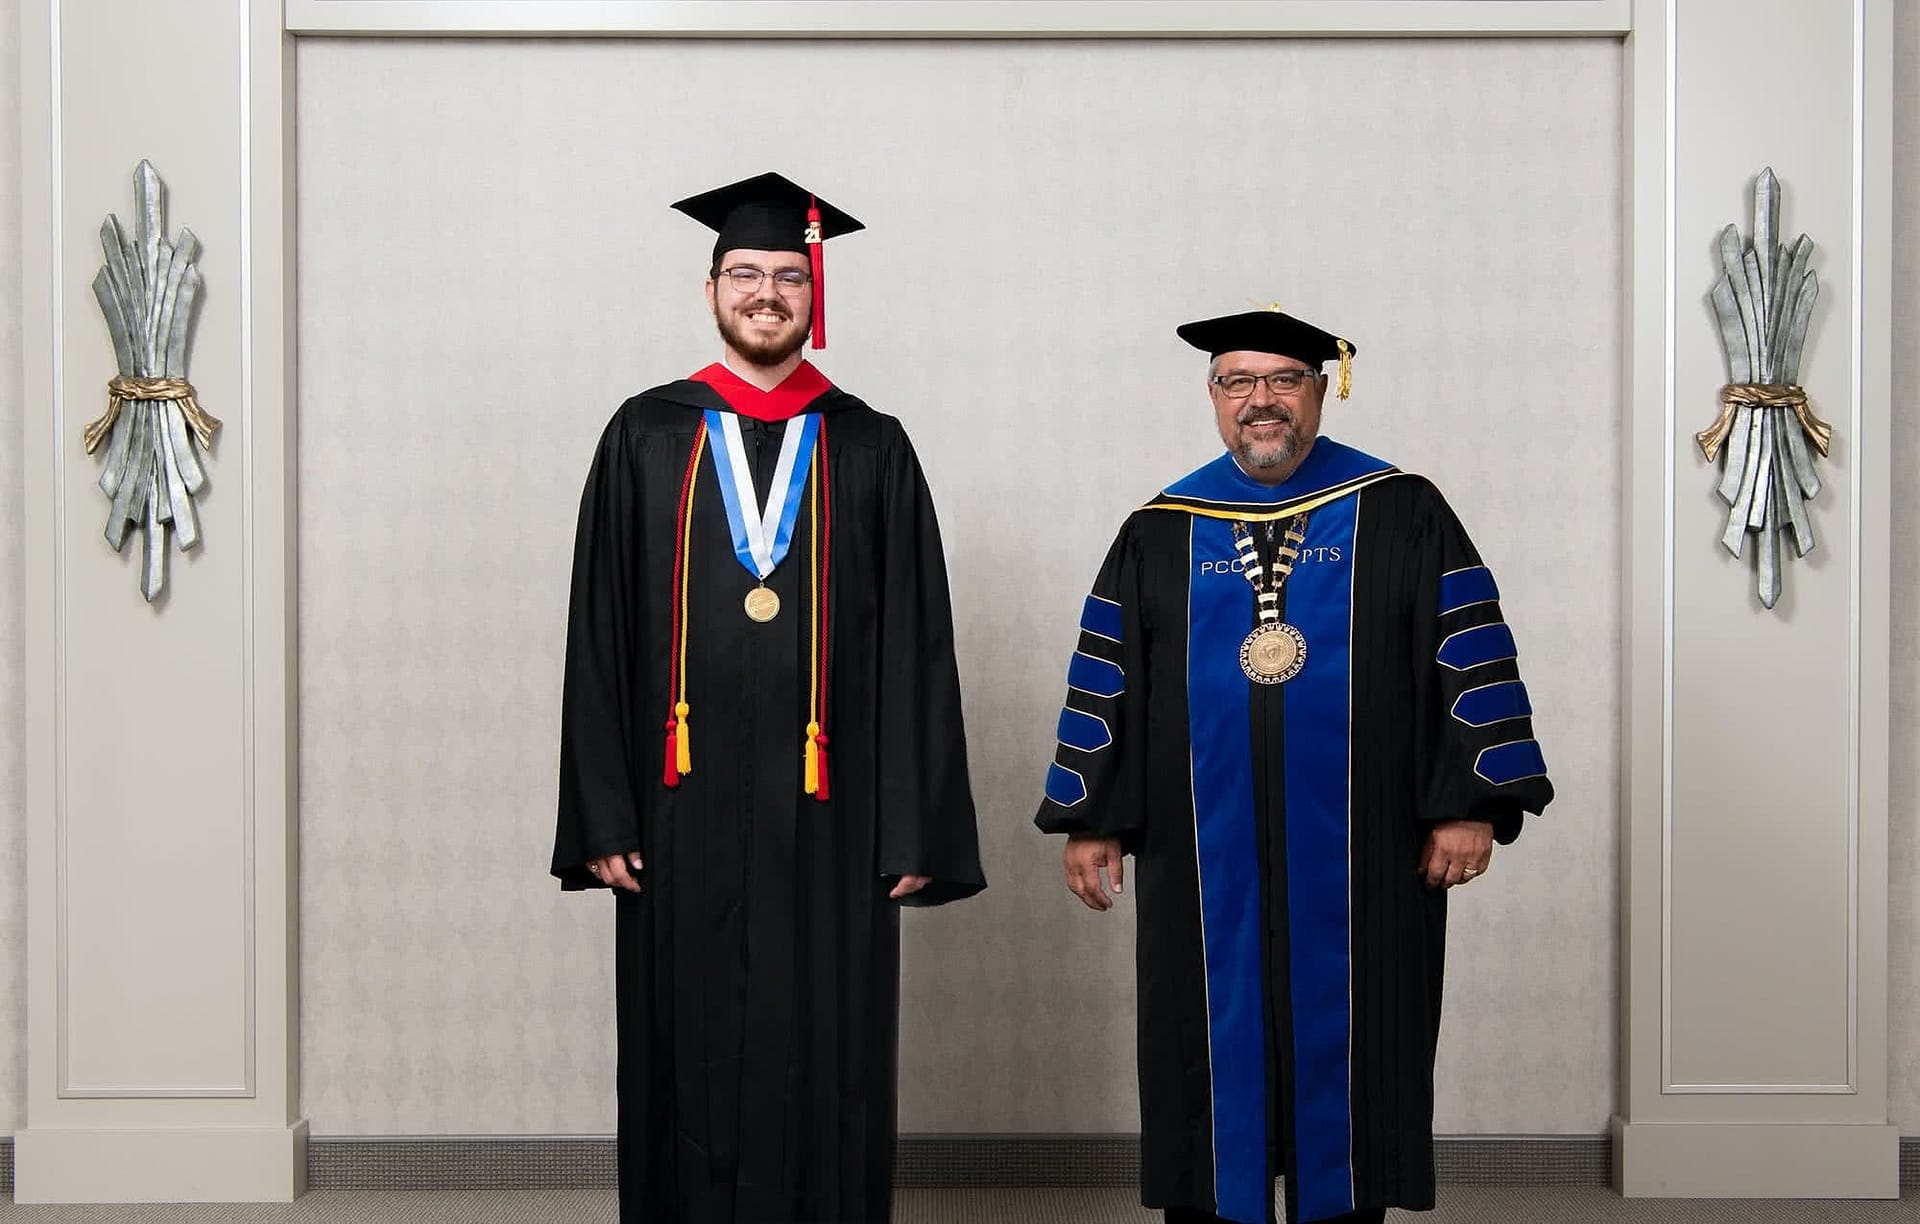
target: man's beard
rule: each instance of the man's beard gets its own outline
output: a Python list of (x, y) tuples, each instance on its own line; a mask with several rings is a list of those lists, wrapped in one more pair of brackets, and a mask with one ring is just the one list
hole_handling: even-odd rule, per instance
[[(737, 311), (715, 309), (714, 316), (719, 332), (730, 348), (748, 361), (761, 366), (776, 366), (788, 359), (802, 347), (807, 338), (807, 327), (796, 325), (794, 313), (783, 305), (757, 302)], [(787, 319), (791, 329), (769, 337), (754, 332), (742, 317), (756, 311), (769, 309), (779, 312)]]
[(1246, 469), (1266, 469), (1284, 466), (1292, 461), (1300, 451), (1301, 441), (1297, 424), (1291, 414), (1262, 414), (1262, 419), (1274, 419), (1283, 422), (1284, 430), (1280, 437), (1270, 442), (1257, 443), (1247, 438), (1244, 430), (1252, 414), (1244, 413), (1235, 421), (1242, 429), (1239, 444), (1232, 449), (1236, 458)]

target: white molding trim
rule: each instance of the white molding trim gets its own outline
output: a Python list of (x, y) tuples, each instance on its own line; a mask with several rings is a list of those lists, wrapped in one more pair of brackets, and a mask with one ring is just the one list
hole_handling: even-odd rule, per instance
[(241, 433), (241, 581), (242, 751), (243, 887), (245, 1049), (244, 1053), (246, 1096), (258, 1093), (258, 964), (257, 749), (257, 671), (255, 478), (259, 463), (255, 415), (253, 338), (255, 301), (252, 219), (254, 189), (251, 138), (253, 114), (253, 15), (258, 7), (250, 0), (235, 0), (238, 22), (239, 199), (240, 403)]
[(1676, 525), (1676, 382), (1677, 76), (1677, 0), (1664, 0), (1663, 11), (1664, 168), (1662, 246), (1663, 276), (1663, 373), (1662, 520), (1663, 524), (1660, 796), (1661, 836), (1660, 868), (1661, 909), (1660, 946), (1660, 1003), (1661, 1081), (1663, 1094), (1671, 1086), (1671, 970), (1674, 753), (1674, 704)]
[(1863, 592), (1863, 480), (1859, 471), (1865, 416), (1863, 371), (1864, 315), (1865, 140), (1865, 66), (1866, 0), (1853, 0), (1853, 22), (1851, 98), (1851, 238), (1849, 255), (1852, 298), (1849, 334), (1849, 381), (1852, 470), (1849, 482), (1849, 618), (1848, 760), (1847, 832), (1848, 836), (1847, 1069), (1849, 1089), (1859, 1092), (1860, 909), (1861, 773), (1864, 766), (1861, 735)]
[(572, 36), (794, 38), (937, 38), (1586, 36), (1619, 37), (1630, 31), (1631, 0), (1100, 0), (924, 0), (913, 2), (862, 0), (285, 0), (286, 29), (297, 35)]
[(1847, 624), (1853, 639), (1847, 643), (1847, 759), (1854, 766), (1847, 770), (1847, 1083), (1856, 1093), (1860, 1091), (1860, 770), (1866, 763), (1860, 754), (1860, 636), (1866, 579), (1860, 569), (1865, 552), (1859, 536), (1865, 521), (1861, 511), (1866, 483), (1860, 476), (1864, 451), (1860, 438), (1866, 429), (1866, 384), (1862, 370), (1862, 349), (1866, 335), (1866, 0), (1853, 0), (1853, 134), (1853, 149), (1853, 239), (1846, 254), (1853, 283), (1853, 326), (1847, 327), (1847, 389), (1851, 437), (1847, 454), (1847, 570), (1854, 580), (1847, 592)]

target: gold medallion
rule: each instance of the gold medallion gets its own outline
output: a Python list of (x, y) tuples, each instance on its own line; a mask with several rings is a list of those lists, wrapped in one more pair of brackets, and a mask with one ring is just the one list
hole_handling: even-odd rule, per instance
[(758, 586), (749, 591), (744, 600), (744, 608), (747, 616), (755, 622), (764, 623), (771, 621), (778, 615), (780, 608), (780, 599), (774, 591), (764, 586)]
[(1306, 660), (1307, 644), (1303, 634), (1291, 624), (1279, 623), (1259, 626), (1245, 638), (1240, 649), (1241, 668), (1248, 678), (1256, 683), (1271, 685), (1283, 683), (1299, 674)]

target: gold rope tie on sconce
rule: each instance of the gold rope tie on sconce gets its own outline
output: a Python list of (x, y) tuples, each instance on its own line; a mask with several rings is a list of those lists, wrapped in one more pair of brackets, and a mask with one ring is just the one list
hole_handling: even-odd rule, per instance
[(1721, 391), (1721, 411), (1713, 425), (1695, 434), (1696, 441), (1710, 463), (1715, 460), (1732, 427), (1737, 408), (1789, 408), (1793, 410), (1807, 438), (1823, 457), (1828, 456), (1832, 427), (1812, 412), (1804, 387), (1794, 384), (1768, 383), (1727, 384)]
[(124, 404), (137, 401), (177, 401), (202, 450), (210, 450), (213, 436), (221, 427), (221, 421), (207, 413), (197, 402), (195, 387), (185, 379), (119, 375), (108, 381), (109, 405), (104, 414), (83, 428), (83, 441), (86, 452), (91, 454), (111, 431)]

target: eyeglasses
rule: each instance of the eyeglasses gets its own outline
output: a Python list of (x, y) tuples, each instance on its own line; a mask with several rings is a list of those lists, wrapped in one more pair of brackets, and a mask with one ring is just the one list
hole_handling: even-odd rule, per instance
[(1214, 377), (1209, 380), (1229, 398), (1237, 400), (1249, 397), (1257, 383), (1264, 381), (1270, 391), (1277, 396), (1295, 393), (1310, 381), (1320, 378), (1317, 372), (1307, 369), (1284, 369), (1261, 376), (1241, 373)]
[(810, 272), (798, 269), (780, 269), (770, 273), (760, 268), (744, 265), (739, 265), (722, 269), (719, 275), (727, 279), (736, 291), (745, 294), (755, 293), (770, 275), (775, 287), (779, 292), (796, 294), (806, 290), (811, 280)]

